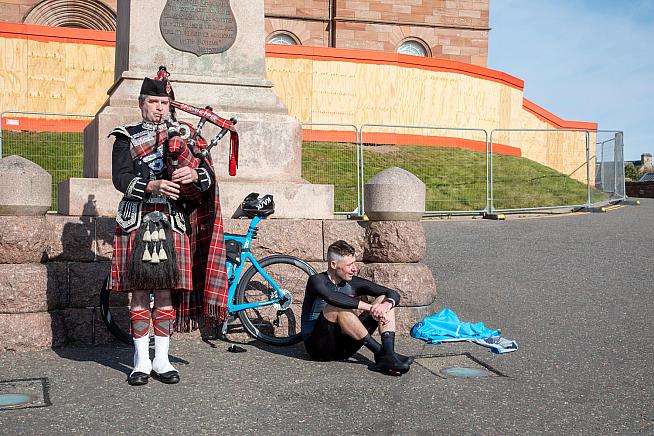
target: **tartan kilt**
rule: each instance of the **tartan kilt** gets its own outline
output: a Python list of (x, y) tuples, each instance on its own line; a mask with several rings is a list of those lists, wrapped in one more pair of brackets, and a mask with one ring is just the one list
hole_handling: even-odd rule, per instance
[[(133, 250), (136, 237), (138, 233), (138, 228), (128, 233), (124, 232), (120, 226), (116, 225), (113, 246), (113, 256), (111, 270), (111, 278), (110, 288), (115, 292), (132, 292), (127, 279), (127, 275), (131, 262), (131, 254)], [(180, 291), (193, 291), (191, 253), (191, 245), (187, 234), (182, 234), (172, 231), (176, 256), (176, 260), (178, 271), (178, 284), (172, 289)], [(143, 215), (156, 210), (160, 211), (169, 217), (168, 212), (168, 206), (159, 204), (146, 204), (143, 205), (142, 211)]]

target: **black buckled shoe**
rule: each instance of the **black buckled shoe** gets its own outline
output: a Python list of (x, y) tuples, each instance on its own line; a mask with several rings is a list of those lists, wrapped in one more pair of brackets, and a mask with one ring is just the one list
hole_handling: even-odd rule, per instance
[(168, 384), (174, 384), (179, 383), (180, 377), (178, 371), (174, 370), (159, 374), (153, 370), (150, 375), (155, 379), (163, 383)]
[(148, 383), (149, 375), (145, 373), (137, 371), (136, 372), (132, 372), (128, 377), (127, 381), (129, 385), (135, 386), (144, 385)]
[(393, 375), (399, 375), (408, 372), (410, 367), (410, 363), (404, 361), (395, 353), (389, 353), (385, 354), (375, 355), (376, 369), (381, 372)]

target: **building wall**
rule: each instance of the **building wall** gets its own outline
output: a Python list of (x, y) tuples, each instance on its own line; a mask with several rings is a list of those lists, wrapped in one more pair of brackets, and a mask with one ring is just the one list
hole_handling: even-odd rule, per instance
[[(288, 32), (294, 35), (302, 45), (325, 47), (350, 48), (395, 52), (406, 39), (420, 40), (432, 57), (450, 59), (482, 66), (488, 65), (489, 0), (414, 0), (408, 1), (386, 0), (335, 0), (335, 10), (330, 14), (330, 0), (265, 0), (265, 29), (268, 36), (278, 32)], [(23, 23), (28, 13), (41, 0), (0, 0), (0, 22)], [(105, 5), (116, 11), (117, 0), (102, 0)]]
[[(0, 0), (0, 22), (4, 22), (23, 23), (28, 13), (34, 6), (43, 0)], [(114, 11), (116, 11), (117, 3), (118, 0), (102, 0), (103, 3)]]
[(330, 0), (266, 0), (266, 30), (269, 35), (281, 31), (289, 31), (299, 38), (301, 45), (343, 48), (354, 48), (395, 52), (405, 39), (416, 39), (424, 44), (432, 57), (450, 59), (482, 66), (488, 65), (489, 0), (419, 0), (400, 2), (393, 0), (340, 0), (335, 2), (334, 16), (330, 18)]

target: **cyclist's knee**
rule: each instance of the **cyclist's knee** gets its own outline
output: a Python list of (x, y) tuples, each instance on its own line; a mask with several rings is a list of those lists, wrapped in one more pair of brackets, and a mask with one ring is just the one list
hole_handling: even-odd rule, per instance
[(357, 318), (353, 310), (349, 309), (345, 309), (336, 307), (334, 306), (328, 305), (322, 311), (323, 315), (328, 321), (333, 322), (337, 322), (342, 319), (348, 319), (352, 317)]

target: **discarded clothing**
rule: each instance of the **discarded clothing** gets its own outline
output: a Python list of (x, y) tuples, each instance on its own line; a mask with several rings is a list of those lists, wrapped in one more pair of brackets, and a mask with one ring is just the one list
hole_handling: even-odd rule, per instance
[(420, 322), (414, 325), (411, 331), (411, 336), (433, 344), (455, 340), (482, 339), (500, 335), (500, 330), (490, 330), (484, 326), (483, 322), (472, 324), (468, 322), (461, 322), (455, 312), (447, 308), (436, 314), (426, 317)]
[(502, 354), (515, 351), (518, 349), (517, 341), (509, 340), (500, 336), (492, 336), (485, 339), (475, 339), (470, 341), (474, 343), (490, 349), (490, 351), (496, 354)]
[(471, 342), (489, 348), (493, 353), (500, 354), (515, 351), (518, 347), (516, 342), (500, 337), (500, 330), (491, 330), (485, 327), (483, 321), (475, 324), (467, 322), (461, 322), (455, 312), (446, 307), (439, 313), (426, 317), (421, 321), (415, 324), (411, 330), (411, 336), (415, 338), (420, 339), (432, 344), (438, 344), (446, 342)]

